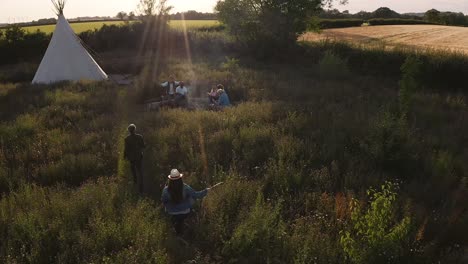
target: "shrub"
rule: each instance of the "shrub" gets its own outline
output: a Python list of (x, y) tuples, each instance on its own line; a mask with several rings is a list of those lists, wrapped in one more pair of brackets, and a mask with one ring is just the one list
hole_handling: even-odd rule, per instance
[(402, 80), (400, 82), (400, 92), (399, 96), (400, 102), (400, 113), (404, 118), (407, 115), (412, 103), (412, 98), (419, 87), (418, 79), (420, 78), (422, 64), (420, 60), (416, 57), (411, 56), (406, 59), (405, 63), (401, 67), (403, 74)]
[(396, 200), (397, 198), (396, 189), (396, 185), (391, 183), (385, 183), (379, 192), (372, 189), (368, 191), (371, 201), (368, 209), (363, 211), (359, 201), (353, 200), (352, 204), (351, 227), (349, 231), (342, 231), (340, 241), (346, 254), (353, 263), (401, 263), (409, 254), (411, 242), (410, 234), (411, 224), (411, 218), (407, 216), (400, 220), (395, 219)]
[(315, 217), (301, 218), (293, 222), (291, 233), (291, 247), (294, 253), (294, 263), (300, 264), (317, 263), (344, 263), (345, 261), (343, 252), (333, 233), (331, 229), (335, 228), (325, 216), (318, 214)]
[(367, 139), (361, 141), (361, 148), (377, 167), (382, 169), (387, 172), (393, 173), (393, 175), (400, 177), (416, 177), (416, 174), (421, 173), (419, 159), (420, 151), (416, 134), (409, 128), (405, 119), (394, 115), (388, 112), (384, 112), (375, 122)]
[(217, 254), (221, 254), (220, 250), (224, 242), (230, 239), (238, 225), (243, 221), (255, 205), (255, 200), (261, 187), (256, 183), (239, 179), (239, 175), (230, 175), (223, 185), (219, 188), (210, 192), (208, 197), (203, 201), (202, 214), (204, 216), (200, 227), (195, 229), (199, 237), (203, 239), (204, 243), (211, 246), (216, 245), (216, 250)]
[(348, 68), (347, 61), (341, 58), (337, 55), (330, 51), (326, 51), (318, 65), (318, 70), (319, 76), (328, 79), (340, 79), (348, 77), (350, 75), (350, 71)]
[(258, 195), (256, 203), (250, 210), (243, 221), (237, 226), (231, 238), (225, 245), (223, 249), (223, 256), (232, 262), (253, 263), (282, 262), (286, 261), (290, 259), (287, 240), (288, 238), (286, 226), (282, 220), (280, 214), (280, 205), (274, 206), (265, 203), (262, 196)]
[(248, 127), (241, 127), (239, 130), (239, 137), (234, 140), (233, 143), (234, 149), (242, 162), (243, 168), (247, 168), (251, 169), (255, 167), (262, 167), (268, 160), (272, 155), (273, 146), (272, 133), (273, 129), (269, 127), (259, 127), (252, 126)]

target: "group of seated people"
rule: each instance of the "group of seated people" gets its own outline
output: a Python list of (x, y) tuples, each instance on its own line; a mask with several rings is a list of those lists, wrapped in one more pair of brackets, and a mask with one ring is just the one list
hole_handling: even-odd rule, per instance
[(176, 79), (172, 76), (170, 76), (169, 81), (162, 83), (161, 86), (165, 88), (165, 96), (163, 96), (163, 100), (171, 102), (173, 102), (174, 106), (182, 106), (187, 104), (188, 89), (187, 88), (184, 83), (185, 82), (179, 82), (174, 80)]
[(211, 90), (208, 94), (210, 106), (211, 109), (216, 110), (222, 110), (223, 108), (231, 106), (230, 100), (228, 95), (223, 85), (219, 84), (217, 86), (213, 85), (212, 89)]
[[(169, 104), (177, 107), (186, 106), (187, 103), (188, 90), (183, 81), (175, 81), (174, 76), (170, 76), (168, 81), (161, 83), (161, 86), (165, 88), (165, 95), (163, 96), (163, 100), (169, 102)], [(229, 97), (222, 83), (217, 85), (213, 85), (211, 90), (208, 94), (210, 109), (215, 110), (221, 110), (231, 105)]]

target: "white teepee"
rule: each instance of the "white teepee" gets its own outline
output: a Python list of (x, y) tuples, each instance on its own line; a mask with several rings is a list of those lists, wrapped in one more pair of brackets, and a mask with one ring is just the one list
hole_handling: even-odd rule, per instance
[(104, 80), (108, 78), (106, 74), (82, 45), (79, 39), (73, 31), (63, 14), (63, 9), (66, 0), (52, 0), (57, 11), (58, 21), (51, 41), (38, 69), (32, 82), (33, 84), (42, 83), (47, 84), (62, 81), (97, 80)]

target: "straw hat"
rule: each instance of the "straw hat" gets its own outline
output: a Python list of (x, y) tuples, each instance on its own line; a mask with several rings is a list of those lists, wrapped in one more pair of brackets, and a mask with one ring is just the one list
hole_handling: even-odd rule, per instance
[(184, 174), (182, 174), (176, 169), (172, 169), (170, 175), (168, 175), (168, 179), (171, 180), (175, 180), (182, 179), (183, 175)]

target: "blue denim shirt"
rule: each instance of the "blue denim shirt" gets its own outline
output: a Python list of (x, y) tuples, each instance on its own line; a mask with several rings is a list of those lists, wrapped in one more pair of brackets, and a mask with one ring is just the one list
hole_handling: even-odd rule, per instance
[(161, 200), (165, 207), (167, 213), (174, 215), (189, 212), (192, 207), (194, 203), (195, 199), (203, 199), (207, 194), (209, 190), (206, 189), (197, 193), (193, 188), (186, 184), (184, 184), (183, 194), (184, 200), (176, 205), (171, 199), (167, 185), (163, 191)]
[(218, 100), (219, 104), (219, 106), (223, 107), (227, 107), (231, 105), (229, 97), (226, 92), (223, 92), (220, 96)]

